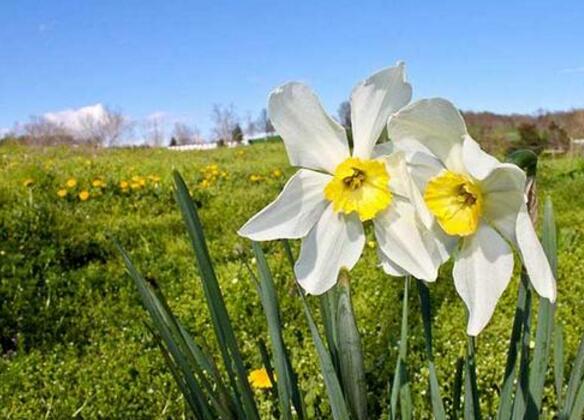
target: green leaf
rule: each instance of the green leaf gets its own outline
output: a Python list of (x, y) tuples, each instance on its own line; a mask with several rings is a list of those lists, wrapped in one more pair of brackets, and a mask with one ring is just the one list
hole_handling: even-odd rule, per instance
[(431, 327), (432, 323), (431, 318), (431, 303), (428, 286), (422, 281), (418, 279), (417, 283), (420, 300), (421, 308), (424, 330), (426, 355), (428, 362), (430, 386), (430, 391), (434, 418), (438, 420), (445, 419), (446, 416), (442, 399), (440, 395), (440, 389), (433, 357), (432, 342), (432, 332)]
[[(297, 411), (301, 416), (303, 413), (303, 405), (300, 403), (301, 399), (295, 373), (292, 371), (283, 339), (281, 331), (282, 326), (281, 324), (279, 304), (276, 292), (274, 287), (273, 278), (260, 244), (253, 242), (252, 244), (256, 259), (259, 272), (259, 289), (262, 306), (266, 317), (272, 350), (275, 359), (276, 383), (278, 392), (281, 416), (286, 419), (291, 419), (292, 415), (290, 407), (293, 403)], [(295, 402), (294, 393), (298, 396)]]
[(528, 283), (529, 281), (524, 266), (521, 275), (521, 282), (525, 285), (526, 291), (526, 311), (523, 320), (521, 343), (521, 354), (518, 379), (516, 392), (514, 400), (513, 412), (512, 419), (520, 419), (524, 417), (526, 412), (529, 395), (529, 365), (531, 329), (531, 301), (532, 295)]
[(361, 420), (367, 418), (367, 395), (365, 373), (360, 336), (354, 314), (351, 299), (349, 278), (346, 270), (342, 270), (339, 275), (338, 288), (339, 291), (337, 313), (337, 335), (342, 387), (353, 418)]
[(410, 419), (412, 415), (411, 398), (411, 394), (407, 370), (406, 360), (407, 354), (408, 320), (409, 291), (410, 277), (406, 276), (404, 280), (404, 292), (402, 304), (402, 315), (399, 350), (391, 393), (390, 410), (392, 420), (398, 418), (398, 396), (400, 402), (399, 407), (402, 419)]
[(236, 392), (237, 400), (243, 408), (242, 412), (250, 419), (259, 419), (252, 391), (247, 379), (247, 375), (241, 355), (225, 305), (208, 251), (201, 223), (198, 214), (187, 187), (178, 171), (173, 171), (176, 188), (176, 196), (191, 242), (197, 261), (197, 265), (215, 333), (226, 369), (228, 373), (233, 390)]
[(558, 410), (558, 412), (562, 412), (563, 402), (563, 394), (564, 372), (564, 354), (563, 331), (562, 327), (557, 323), (554, 333), (554, 380)]
[(578, 351), (573, 365), (568, 384), (564, 405), (564, 409), (561, 418), (567, 418), (569, 413), (571, 412), (578, 392), (584, 371), (584, 336), (580, 343)]
[(463, 373), (465, 365), (465, 357), (459, 357), (456, 363), (455, 374), (453, 383), (452, 398), (452, 418), (456, 419), (460, 417), (461, 398), (462, 394)]
[[(526, 415), (530, 418), (537, 418), (540, 412), (544, 389), (545, 377), (548, 368), (554, 321), (555, 305), (545, 298), (540, 298), (539, 305), (535, 344), (533, 359), (530, 367), (529, 378), (529, 395)], [(545, 205), (542, 244), (555, 278), (557, 274), (556, 270), (557, 260), (556, 229), (553, 212), (553, 207), (551, 201), (548, 196)]]
[(312, 314), (302, 291), (298, 285), (298, 289), (307, 319), (311, 333), (317, 352), (319, 358), (321, 371), (324, 379), (327, 393), (334, 419), (341, 420), (349, 419), (349, 413), (338, 378), (329, 353), (326, 348), (321, 338), (317, 327), (314, 321)]
[(465, 420), (480, 420), (481, 417), (480, 410), (479, 394), (477, 385), (475, 351), (475, 341), (474, 337), (468, 336), (467, 339), (467, 350), (465, 362), (465, 397), (464, 401), (465, 405), (464, 416)]
[(574, 405), (570, 414), (569, 420), (581, 420), (584, 416), (584, 381), (580, 386), (575, 400)]
[(502, 420), (506, 420), (511, 418), (513, 406), (513, 391), (514, 383), (517, 373), (517, 362), (520, 350), (522, 333), (526, 315), (529, 309), (527, 297), (529, 292), (528, 285), (525, 281), (521, 281), (519, 286), (518, 295), (512, 330), (508, 350), (503, 383), (501, 387), (501, 394), (497, 419)]
[(338, 377), (341, 377), (341, 373), (339, 363), (339, 358), (338, 339), (337, 334), (338, 330), (337, 325), (337, 313), (339, 297), (338, 288), (336, 284), (333, 287), (323, 294), (319, 296), (322, 321), (329, 351)]

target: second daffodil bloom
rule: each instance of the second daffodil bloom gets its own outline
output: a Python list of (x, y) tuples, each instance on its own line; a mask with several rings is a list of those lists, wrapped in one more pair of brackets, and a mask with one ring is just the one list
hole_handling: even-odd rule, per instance
[(302, 168), (290, 179), (277, 199), (253, 217), (240, 229), (239, 234), (256, 241), (303, 238), (299, 258), (295, 265), (295, 274), (300, 284), (309, 294), (322, 294), (334, 285), (342, 268), (351, 269), (357, 262), (365, 246), (364, 222), (372, 220), (379, 245), (378, 250), (382, 265), (386, 272), (396, 275), (408, 273), (428, 281), (435, 281), (438, 267), (447, 255), (444, 249), (439, 249), (431, 233), (419, 219), (410, 194), (418, 193), (408, 175), (403, 154), (397, 153), (385, 157), (382, 152), (387, 146), (375, 146), (390, 115), (405, 106), (411, 99), (411, 87), (405, 80), (404, 67), (401, 63), (396, 66), (379, 71), (356, 86), (351, 93), (351, 115), (354, 149), (350, 152), (345, 129), (326, 113), (315, 94), (302, 83), (288, 83), (278, 88), (269, 96), (269, 115), (274, 126), (283, 139), (291, 164)]
[(514, 262), (511, 244), (519, 251), (533, 286), (539, 295), (553, 302), (556, 297), (555, 279), (537, 236), (527, 210), (525, 194), (526, 176), (520, 168), (512, 164), (502, 163), (482, 150), (476, 141), (469, 136), (462, 116), (450, 102), (440, 99), (430, 99), (413, 103), (392, 116), (388, 123), (388, 134), (398, 150), (406, 151), (409, 168), (429, 210), (445, 233), (460, 246), (454, 250), (454, 263), (453, 276), (456, 289), (468, 308), (469, 316), (467, 331), (469, 335), (477, 335), (490, 320), (498, 300), (507, 286), (512, 276)]

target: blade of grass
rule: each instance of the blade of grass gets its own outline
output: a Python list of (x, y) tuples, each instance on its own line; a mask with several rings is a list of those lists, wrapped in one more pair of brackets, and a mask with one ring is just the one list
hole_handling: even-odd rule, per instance
[(197, 265), (215, 333), (218, 340), (223, 360), (233, 388), (243, 408), (243, 412), (248, 419), (259, 419), (257, 408), (254, 400), (252, 391), (247, 379), (247, 374), (231, 323), (208, 251), (201, 223), (195, 206), (185, 183), (178, 171), (173, 171), (176, 188), (176, 198), (182, 213), (197, 261)]
[[(530, 368), (529, 379), (529, 395), (526, 415), (530, 418), (537, 418), (540, 412), (544, 389), (545, 378), (549, 361), (550, 352), (554, 322), (555, 306), (548, 299), (540, 298), (539, 304), (534, 353)], [(557, 249), (556, 228), (551, 199), (547, 197), (544, 208), (544, 217), (542, 241), (543, 247), (551, 267), (553, 274), (557, 279)]]
[(338, 378), (331, 359), (330, 354), (327, 350), (322, 340), (305, 297), (299, 286), (298, 289), (312, 336), (317, 352), (319, 358), (321, 371), (325, 382), (328, 397), (334, 419), (341, 420), (345, 420), (350, 418), (349, 413)]
[(431, 318), (431, 303), (428, 286), (422, 281), (417, 279), (418, 293), (419, 291), (421, 309), (423, 321), (425, 341), (425, 347), (429, 370), (430, 390), (432, 406), (434, 418), (438, 420), (445, 419), (446, 416), (442, 399), (440, 395), (440, 389), (433, 357), (432, 342), (432, 332), (431, 327), (432, 323)]
[(341, 378), (344, 394), (353, 418), (361, 420), (367, 418), (367, 394), (364, 364), (361, 343), (361, 339), (355, 318), (351, 300), (349, 276), (346, 270), (342, 270), (339, 275), (338, 286), (339, 294), (337, 312), (337, 331), (339, 358), (339, 363), (341, 374)]

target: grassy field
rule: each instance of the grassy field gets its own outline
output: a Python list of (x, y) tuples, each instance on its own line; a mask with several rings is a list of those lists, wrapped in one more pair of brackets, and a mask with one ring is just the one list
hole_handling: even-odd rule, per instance
[[(170, 172), (180, 170), (196, 198), (227, 304), (249, 369), (261, 365), (256, 339), (268, 338), (259, 298), (242, 262), (250, 257), (250, 244), (236, 235), (236, 230), (253, 214), (274, 198), (291, 174), (282, 144), (260, 144), (249, 147), (202, 152), (178, 152), (148, 149), (123, 150), (45, 149), (0, 145), (0, 418), (173, 418), (183, 415), (183, 400), (142, 322), (148, 320), (110, 238), (118, 238), (144, 274), (158, 281), (181, 320), (211, 348), (215, 345), (192, 255), (173, 195)], [(565, 158), (540, 162), (538, 185), (540, 197), (549, 194), (554, 202), (560, 233), (558, 317), (563, 325), (569, 360), (584, 329), (584, 161)], [(370, 404), (380, 413), (386, 405), (385, 392), (395, 362), (403, 281), (386, 276), (376, 265), (375, 245), (371, 242), (352, 273), (355, 306), (365, 348), (370, 388)], [(294, 289), (292, 276), (280, 243), (265, 244), (276, 279), (285, 322), (284, 339), (292, 350), (291, 358), (300, 375), (309, 411), (314, 417), (327, 417), (329, 411), (311, 339)], [(455, 363), (465, 346), (465, 317), (463, 305), (455, 293), (446, 265), (437, 284), (431, 287), (435, 319), (435, 352), (447, 407)], [(492, 414), (496, 407), (516, 297), (517, 276), (501, 300), (493, 320), (478, 340), (478, 370), (483, 409)], [(415, 418), (428, 417), (429, 409), (421, 324), (415, 292), (412, 297), (410, 356), (409, 363), (416, 409)], [(269, 415), (272, 403), (267, 393), (258, 391), (265, 417)], [(548, 402), (546, 412), (555, 410)]]

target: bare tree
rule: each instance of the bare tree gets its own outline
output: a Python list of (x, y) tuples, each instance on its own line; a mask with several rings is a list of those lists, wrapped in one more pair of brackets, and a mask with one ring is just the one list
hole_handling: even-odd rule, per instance
[(233, 105), (225, 106), (215, 104), (212, 109), (211, 118), (213, 122), (213, 136), (215, 141), (220, 142), (229, 142), (233, 140), (233, 133), (238, 123), (238, 119)]
[(338, 118), (341, 125), (347, 129), (351, 129), (351, 106), (349, 101), (343, 101), (339, 106), (337, 113), (338, 113)]
[(266, 108), (262, 109), (258, 118), (257, 125), (259, 130), (266, 134), (266, 136), (270, 136), (274, 134), (275, 133), (275, 129), (273, 126), (268, 114)]
[(182, 122), (175, 122), (173, 130), (171, 137), (175, 140), (177, 145), (184, 145), (191, 144), (195, 142), (195, 133), (193, 129), (186, 124)]
[(104, 113), (98, 116), (92, 115), (85, 116), (81, 121), (82, 131), (82, 135), (88, 143), (97, 145), (108, 146), (115, 146), (119, 144), (125, 134), (131, 130), (133, 124), (119, 111), (115, 111), (105, 106)]
[(24, 142), (31, 145), (48, 146), (66, 144), (70, 145), (79, 143), (78, 139), (75, 138), (70, 131), (65, 128), (62, 124), (58, 124), (48, 120), (45, 117), (31, 116), (30, 121), (22, 125), (22, 135)]
[(246, 120), (245, 127), (244, 131), (248, 138), (253, 138), (255, 134), (256, 134), (258, 130), (258, 126), (257, 121), (254, 121), (251, 115), (252, 114), (248, 112), (246, 115)]
[(147, 144), (154, 147), (163, 147), (165, 140), (165, 132), (164, 127), (163, 120), (162, 116), (156, 114), (149, 117), (145, 120), (143, 124), (144, 136)]

